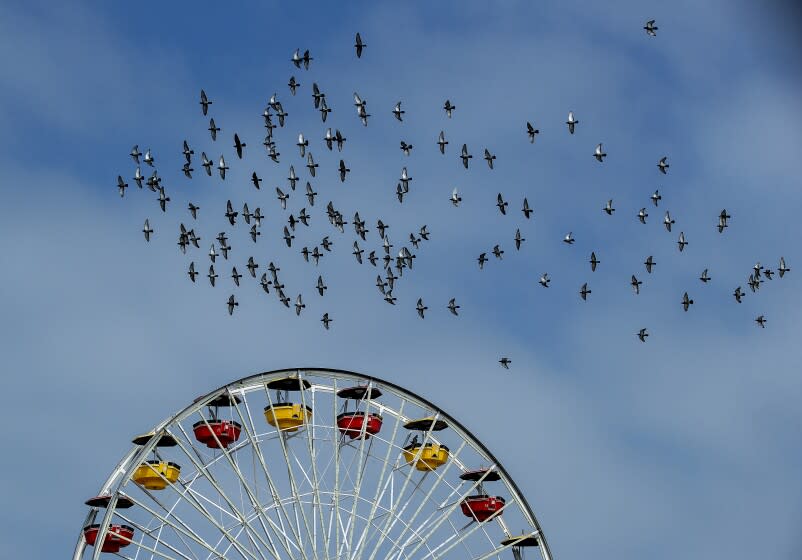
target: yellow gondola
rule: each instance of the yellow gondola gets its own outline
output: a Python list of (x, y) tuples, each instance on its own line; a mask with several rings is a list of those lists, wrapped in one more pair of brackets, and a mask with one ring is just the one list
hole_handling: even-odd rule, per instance
[(295, 431), (312, 417), (312, 408), (298, 403), (278, 403), (265, 407), (264, 414), (266, 421), (273, 426), (285, 431)]
[[(424, 447), (419, 444), (410, 444), (404, 448), (404, 458), (406, 462), (414, 465), (417, 470), (424, 471), (434, 470), (446, 463), (449, 457), (449, 450), (447, 446), (431, 443), (427, 443)], [(416, 456), (420, 450), (420, 455), (416, 461)]]
[(161, 490), (167, 487), (168, 483), (174, 483), (178, 480), (180, 473), (180, 467), (177, 463), (155, 460), (151, 460), (141, 464), (136, 470), (132, 478), (135, 483), (149, 490)]

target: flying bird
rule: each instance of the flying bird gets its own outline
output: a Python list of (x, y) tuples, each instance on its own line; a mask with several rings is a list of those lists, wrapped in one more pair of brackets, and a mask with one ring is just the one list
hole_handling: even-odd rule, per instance
[(333, 323), (333, 319), (330, 319), (329, 314), (325, 312), (321, 320), (326, 330), (329, 330), (329, 326), (332, 321)]
[(641, 208), (637, 216), (639, 220), (642, 224), (646, 224), (646, 218), (648, 217), (648, 213), (647, 213), (645, 208)]
[(687, 292), (685, 292), (681, 303), (685, 312), (687, 312), (690, 305), (691, 305), (695, 302), (691, 299), (690, 300)]
[(418, 315), (421, 319), (425, 318), (424, 316), (424, 312), (429, 308), (423, 304), (422, 297), (417, 300), (416, 306), (416, 310), (418, 314)]
[(448, 142), (445, 138), (444, 133), (445, 132), (441, 130), (439, 134), (437, 143), (441, 154), (445, 154), (445, 147), (448, 143)]
[(202, 112), (205, 117), (207, 114), (209, 105), (214, 103), (208, 99), (207, 95), (203, 89), (201, 89), (200, 96), (200, 104), (202, 108)]
[(588, 287), (587, 283), (583, 283), (583, 285), (582, 285), (579, 293), (582, 300), (586, 301), (588, 293), (589, 294), (593, 292), (588, 288)]
[(403, 122), (403, 118), (402, 117), (405, 113), (405, 111), (401, 109), (401, 105), (402, 103), (400, 100), (394, 107), (392, 112), (395, 117), (399, 122)]
[(361, 58), (363, 50), (368, 44), (363, 43), (361, 36), (358, 31), (355, 36), (355, 45), (354, 45), (356, 52), (357, 58)]
[(786, 261), (785, 263), (784, 257), (780, 257), (779, 266), (777, 270), (781, 279), (784, 275), (784, 274), (791, 271), (791, 269), (786, 266)]
[(457, 187), (455, 187), (452, 192), (450, 199), (450, 200), (455, 207), (458, 207), (460, 202), (462, 201), (462, 198), (459, 196)]
[(711, 280), (711, 276), (710, 278), (708, 274), (708, 269), (704, 269), (703, 273), (702, 274), (699, 279), (704, 283), (706, 283)]
[(534, 127), (528, 120), (526, 124), (527, 131), (530, 141), (530, 143), (534, 143), (536, 134), (539, 134), (539, 129), (534, 128)]
[(649, 255), (644, 263), (644, 264), (646, 268), (647, 272), (651, 274), (653, 268), (657, 263), (653, 260), (653, 256)]
[(450, 118), (452, 117), (452, 113), (456, 108), (456, 106), (452, 105), (452, 103), (447, 99), (444, 104), (444, 109), (449, 119)]
[(668, 232), (671, 232), (671, 227), (675, 222), (676, 221), (671, 218), (670, 214), (667, 210), (666, 212), (663, 223), (665, 227)]
[(667, 156), (663, 156), (659, 161), (657, 165), (659, 169), (662, 174), (667, 174), (667, 170), (670, 166), (667, 162)]
[(118, 189), (120, 197), (124, 197), (125, 191), (125, 190), (128, 186), (128, 185), (123, 179), (120, 174), (119, 176), (118, 174), (117, 183)]
[(147, 218), (144, 223), (144, 227), (142, 231), (143, 231), (145, 239), (148, 243), (150, 241), (150, 237), (151, 235), (154, 231), (150, 226), (149, 221)]
[(234, 308), (238, 306), (239, 304), (236, 300), (233, 294), (229, 297), (227, 303), (229, 315), (233, 315)]
[(219, 161), (218, 165), (218, 169), (221, 179), (225, 180), (226, 171), (229, 169), (225, 162), (223, 155), (221, 155)]
[(646, 341), (646, 337), (650, 336), (649, 335), (646, 328), (641, 328), (636, 334), (642, 343)]
[(509, 364), (511, 364), (511, 360), (510, 359), (506, 357), (502, 357), (499, 361), (499, 362), (503, 368), (508, 369), (509, 369)]
[(234, 135), (234, 147), (236, 151), (238, 158), (242, 159), (243, 148), (248, 145), (242, 142), (241, 142), (239, 137), (236, 132)]
[(460, 157), (465, 168), (466, 169), (468, 169), (469, 161), (473, 156), (472, 155), (468, 153), (467, 145), (463, 144)]
[(546, 288), (548, 288), (551, 279), (548, 277), (548, 273), (544, 273), (540, 278), (539, 280), (539, 284)]
[(590, 260), (591, 268), (592, 272), (595, 272), (597, 266), (600, 262), (597, 258), (594, 251), (593, 253), (592, 251)]
[(455, 299), (456, 298), (451, 298), (448, 303), (447, 307), (452, 314), (456, 316), (458, 316), (459, 315), (457, 310), (462, 306), (456, 304)]
[(755, 321), (761, 328), (765, 328), (766, 319), (763, 315), (759, 315), (755, 320)]
[(294, 76), (291, 76), (290, 80), (289, 78), (288, 86), (290, 90), (293, 97), (296, 93), (297, 88), (301, 85), (295, 78)]
[(484, 158), (486, 161), (488, 165), (491, 170), (494, 169), (494, 163), (493, 163), (496, 158), (496, 156), (490, 153), (488, 149), (484, 149)]
[(520, 250), (521, 243), (526, 240), (521, 235), (520, 229), (516, 229), (516, 233), (514, 238), (515, 242), (516, 250)]
[(189, 266), (188, 273), (189, 276), (192, 282), (195, 283), (195, 280), (198, 273), (197, 273), (195, 269), (194, 262), (191, 262)]
[(677, 242), (678, 244), (679, 250), (681, 253), (684, 249), (684, 248), (688, 243), (685, 238), (684, 233), (685, 232), (681, 232)]
[(607, 215), (612, 215), (615, 210), (615, 208), (613, 208), (613, 200), (611, 199), (607, 201), (607, 203), (603, 209), (605, 213), (609, 214)]
[(498, 193), (497, 197), (497, 201), (496, 205), (499, 209), (502, 215), (506, 215), (506, 208), (509, 204), (505, 201), (504, 201), (501, 193)]
[(572, 236), (572, 232), (570, 232), (564, 237), (563, 242), (570, 245), (574, 243), (576, 241), (575, 240)]
[(210, 121), (208, 130), (210, 131), (211, 137), (213, 141), (216, 141), (217, 135), (217, 133), (221, 131), (222, 130), (218, 127), (217, 127), (213, 118), (211, 118)]
[(215, 272), (214, 267), (213, 265), (210, 265), (209, 270), (207, 276), (209, 279), (211, 286), (214, 287), (215, 285), (215, 281), (218, 276)]
[(138, 145), (134, 145), (130, 153), (130, 154), (132, 158), (138, 166), (140, 163), (140, 159), (139, 159), (142, 154), (139, 150)]
[(533, 212), (533, 211), (530, 207), (527, 198), (524, 198), (522, 211), (528, 220)]
[(635, 294), (638, 295), (640, 292), (640, 285), (643, 283), (637, 279), (635, 275), (631, 275), (631, 281), (630, 283), (633, 289)]
[(594, 156), (597, 161), (599, 162), (603, 162), (603, 158), (607, 156), (607, 154), (603, 152), (602, 145), (600, 142), (596, 147), (594, 152)]
[(655, 20), (648, 20), (643, 28), (649, 36), (654, 37), (656, 36), (656, 32), (659, 28), (653, 24), (655, 24)]
[(482, 270), (484, 265), (487, 261), (486, 253), (481, 253), (478, 258), (478, 261), (480, 270)]
[(295, 306), (296, 315), (299, 316), (301, 312), (301, 310), (305, 308), (306, 307), (302, 300), (302, 295), (300, 294), (296, 297)]
[(570, 134), (574, 134), (576, 125), (579, 121), (575, 119), (573, 111), (569, 111), (568, 116), (568, 118), (566, 122)]
[(658, 205), (658, 203), (662, 198), (662, 196), (660, 195), (658, 190), (656, 190), (650, 197), (655, 207), (659, 206)]

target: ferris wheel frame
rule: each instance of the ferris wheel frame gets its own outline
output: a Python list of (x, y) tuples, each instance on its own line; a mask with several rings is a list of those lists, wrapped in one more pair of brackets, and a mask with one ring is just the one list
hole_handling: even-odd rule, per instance
[[(98, 524), (94, 549), (91, 556), (93, 560), (97, 560), (101, 556), (104, 542), (120, 498), (131, 500), (119, 491), (130, 481), (135, 467), (143, 463), (150, 453), (154, 452), (162, 437), (169, 433), (167, 428), (185, 421), (195, 414), (199, 414), (203, 417), (202, 411), (218, 398), (233, 398), (258, 390), (264, 390), (269, 395), (267, 388), (269, 383), (284, 379), (296, 379), (305, 384), (307, 376), (327, 378), (333, 382), (332, 386), (314, 385), (318, 391), (328, 392), (329, 390), (336, 396), (338, 389), (337, 381), (342, 381), (376, 387), (393, 395), (401, 400), (402, 405), (398, 411), (383, 404), (373, 404), (378, 409), (396, 417), (396, 423), (391, 441), (394, 441), (400, 420), (406, 422), (410, 420), (403, 415), (403, 402), (409, 402), (422, 409), (434, 412), (431, 425), (425, 433), (423, 446), (429, 440), (439, 443), (433, 435), (435, 421), (442, 420), (466, 444), (470, 446), (493, 466), (490, 468), (498, 473), (513, 501), (518, 504), (521, 513), (531, 529), (519, 535), (512, 535), (498, 512), (489, 517), (499, 523), (507, 537), (499, 547), (474, 560), (487, 560), (508, 548), (512, 548), (515, 558), (520, 559), (520, 546), (537, 546), (543, 560), (553, 560), (547, 542), (539, 523), (527, 500), (513, 479), (491, 451), (461, 423), (432, 402), (396, 384), (374, 376), (338, 369), (311, 367), (313, 368), (295, 368), (274, 370), (254, 374), (222, 386), (196, 399), (186, 407), (158, 424), (145, 436), (140, 436), (140, 445), (135, 444), (119, 462), (102, 486), (98, 495), (108, 497), (104, 512), (99, 516), (101, 508), (92, 507), (86, 517), (74, 551), (73, 560), (81, 560), (88, 545), (83, 528), (93, 524)], [(258, 439), (248, 430), (248, 426), (243, 426), (251, 443), (260, 456)], [(455, 455), (450, 458), (463, 472), (470, 471), (470, 466), (461, 463)], [(289, 466), (285, 439), (278, 437), (287, 465)], [(366, 499), (355, 495), (350, 525), (355, 519), (358, 499)], [(290, 472), (290, 481), (295, 499), (301, 501)], [(402, 495), (415, 469), (410, 466), (410, 472), (399, 495)], [(378, 503), (374, 497), (369, 523), (375, 514)], [(339, 470), (339, 459), (335, 446), (334, 468)], [(237, 539), (229, 535), (230, 547), (237, 548)], [(334, 532), (338, 541), (335, 551), (339, 549), (340, 527)], [(139, 543), (140, 548), (151, 551), (151, 555), (158, 552)], [(425, 537), (421, 543), (408, 554), (413, 555), (425, 541)], [(485, 475), (471, 486), (471, 490), (481, 483)], [(413, 520), (423, 507), (425, 500), (413, 515)], [(358, 544), (360, 553), (365, 543), (362, 539)], [(147, 510), (153, 515), (161, 519), (155, 510)], [(401, 560), (403, 549), (400, 549), (396, 560)], [(308, 533), (309, 529), (308, 520), (303, 518)], [(224, 451), (222, 455), (231, 461), (229, 454)], [(459, 500), (451, 506), (452, 509), (459, 506)], [(447, 518), (444, 514), (438, 523), (442, 523)], [(389, 524), (394, 515), (388, 515), (387, 522)], [(393, 445), (389, 445), (387, 454), (388, 458)], [(378, 548), (371, 555), (369, 560), (373, 560)], [(310, 435), (310, 452), (314, 453)], [(196, 462), (195, 466), (200, 471), (203, 467)], [(287, 554), (292, 557), (292, 551), (286, 547)], [(301, 390), (303, 405), (308, 409)], [(419, 460), (421, 451), (419, 449), (415, 460)], [(428, 534), (433, 534), (438, 527), (434, 527)], [(300, 550), (304, 560), (309, 560), (304, 553)], [(243, 485), (247, 488), (247, 482), (240, 478)], [(364, 437), (365, 421), (361, 429)], [(186, 455), (191, 457), (187, 449), (183, 449)], [(481, 524), (477, 523), (473, 530), (478, 529)], [(451, 548), (447, 548), (441, 554), (447, 553)], [(265, 475), (269, 476), (264, 463)], [(335, 489), (334, 498), (336, 504), (337, 497)], [(237, 550), (239, 554), (244, 556), (242, 550)], [(284, 507), (279, 500), (278, 507)], [(335, 398), (335, 416), (337, 411)], [(389, 463), (385, 459), (385, 468)], [(354, 558), (358, 558), (359, 554), (354, 554)], [(366, 438), (362, 438), (363, 445)], [(315, 479), (318, 473), (314, 473)]]

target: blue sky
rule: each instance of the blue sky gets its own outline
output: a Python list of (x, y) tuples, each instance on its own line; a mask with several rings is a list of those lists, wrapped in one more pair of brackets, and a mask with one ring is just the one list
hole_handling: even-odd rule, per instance
[[(509, 1), (490, 6), (483, 2), (307, 4), (239, 7), (87, 4), (65, 7), (18, 3), (7, 6), (0, 22), (0, 166), (0, 251), (4, 276), (0, 285), (6, 417), (22, 428), (4, 432), (3, 477), (0, 557), (46, 558), (73, 547), (90, 497), (138, 434), (216, 386), (258, 371), (307, 365), (348, 369), (383, 377), (423, 395), (463, 422), (499, 457), (527, 496), (545, 530), (555, 558), (677, 556), (747, 558), (758, 547), (766, 558), (798, 558), (802, 551), (801, 414), (799, 252), (798, 152), (802, 145), (798, 11), (781, 3), (705, 2), (534, 3)], [(240, 272), (251, 253), (262, 266), (275, 260), (291, 297), (303, 291), (308, 307), (299, 319), (249, 280), (236, 290), (227, 277), (215, 288), (186, 279), (190, 259), (205, 273), (207, 244), (226, 227), (223, 212), (227, 198), (268, 214), (255, 247), (240, 224), (230, 234)], [(433, 236), (396, 290), (398, 306), (385, 305), (374, 286), (376, 271), (349, 255), (354, 231), (334, 232), (320, 213), (330, 199), (349, 221), (357, 209), (372, 230), (363, 248), (378, 249), (375, 220), (383, 218), (397, 247), (425, 222)], [(293, 142), (303, 130), (321, 167), (314, 221), (289, 251), (279, 237), (285, 218), (273, 194), (291, 164), (307, 179)], [(151, 147), (173, 203), (162, 215), (152, 193), (131, 187), (123, 200), (116, 194), (116, 176), (132, 177), (131, 146)], [(318, 81), (333, 110), (329, 121), (349, 138), (343, 156), (353, 171), (344, 185), (335, 178), (339, 154), (326, 152), (308, 88)], [(199, 174), (190, 182), (180, 175), (184, 139), (217, 158), (222, 150), (232, 169), (225, 182)], [(276, 131), (282, 163), (275, 165), (261, 154), (261, 110), (275, 91), (290, 114), (286, 129)], [(794, 271), (736, 305), (730, 294), (757, 261), (775, 269), (782, 254)], [(183, 256), (174, 245), (189, 199), (200, 205), (201, 252)], [(212, 144), (196, 100), (201, 87), (209, 93), (222, 139)], [(328, 234), (336, 245), (316, 270), (297, 251)], [(399, 206), (393, 192), (403, 165), (413, 177), (409, 198)], [(369, 101), (370, 126), (362, 128), (352, 108), (353, 90)], [(294, 48), (309, 48), (315, 58), (309, 73), (290, 66)], [(478, 272), (474, 258), (499, 242), (507, 253)], [(230, 143), (235, 130), (250, 144), (244, 164), (236, 161)], [(476, 157), (466, 173), (456, 152), (464, 141)], [(478, 158), (485, 146), (499, 156), (493, 172)], [(500, 191), (515, 210), (502, 217), (493, 205)], [(356, 30), (369, 45), (358, 61), (351, 46)], [(452, 144), (442, 157), (433, 142), (442, 128)], [(722, 236), (714, 226), (722, 207), (733, 216)], [(320, 272), (330, 287), (322, 300), (311, 290)], [(634, 272), (644, 282), (642, 295), (633, 296), (627, 280)], [(666, 208), (678, 222), (670, 235), (659, 224)], [(524, 135), (527, 119), (542, 131), (533, 146)], [(581, 122), (572, 137), (563, 123), (570, 109)], [(536, 212), (528, 223), (518, 209), (525, 195)], [(147, 216), (156, 231), (149, 245), (139, 232)], [(686, 315), (678, 304), (685, 290), (697, 301)], [(293, 73), (303, 85), (295, 98), (284, 85)], [(407, 112), (403, 125), (389, 112), (399, 99)], [(414, 312), (418, 296), (431, 308), (424, 322)], [(233, 318), (224, 309), (230, 292), (241, 302)], [(660, 264), (650, 276), (640, 263), (651, 253)], [(259, 193), (247, 181), (255, 168), (265, 180)], [(459, 209), (447, 202), (454, 185), (465, 199)], [(444, 308), (451, 296), (463, 307), (457, 319)], [(674, 242), (681, 229), (691, 243), (681, 255)], [(640, 29), (652, 17), (660, 29), (655, 39)], [(450, 121), (440, 108), (447, 97), (458, 107)], [(512, 238), (517, 227), (528, 240), (516, 254)], [(609, 155), (601, 165), (591, 155), (600, 141)], [(585, 261), (593, 250), (603, 262), (594, 274)], [(585, 304), (576, 293), (584, 281), (594, 290)], [(397, 148), (401, 138), (416, 146), (408, 159)], [(324, 311), (336, 320), (327, 333), (318, 321)], [(504, 418), (489, 413), (487, 403), (504, 403)], [(656, 210), (647, 198), (658, 187), (664, 199)], [(669, 175), (659, 175), (655, 163), (667, 154)], [(543, 271), (554, 278), (548, 291), (536, 284)], [(618, 209), (612, 218), (600, 210), (609, 197)], [(651, 212), (645, 227), (634, 216), (642, 206)], [(642, 326), (652, 334), (644, 345), (633, 334)], [(714, 279), (707, 287), (696, 279), (705, 267)], [(514, 361), (508, 373), (496, 363), (503, 354)], [(304, 203), (296, 190), (289, 206), (296, 213)], [(569, 230), (578, 240), (570, 248), (560, 241)], [(758, 313), (769, 319), (765, 331), (753, 324)]]

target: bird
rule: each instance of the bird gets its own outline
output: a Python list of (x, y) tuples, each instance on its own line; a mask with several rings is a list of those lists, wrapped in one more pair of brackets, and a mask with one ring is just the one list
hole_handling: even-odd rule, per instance
[(684, 311), (687, 312), (690, 305), (691, 305), (695, 302), (691, 299), (690, 300), (687, 292), (685, 292), (683, 296), (682, 303)]
[(185, 139), (183, 142), (183, 147), (182, 152), (188, 164), (191, 160), (191, 156), (194, 154), (194, 150), (193, 150), (189, 147), (188, 143)]
[(521, 243), (526, 240), (521, 235), (520, 229), (516, 229), (516, 233), (514, 238), (515, 242), (516, 250), (520, 250)]
[(140, 163), (140, 159), (139, 159), (142, 154), (139, 150), (138, 145), (134, 145), (130, 153), (131, 157), (138, 166)]
[(218, 165), (218, 169), (221, 179), (225, 180), (225, 177), (226, 171), (230, 168), (226, 165), (223, 154), (222, 156), (221, 154)]
[(325, 291), (328, 287), (325, 284), (323, 280), (322, 275), (319, 275), (317, 280), (316, 287), (317, 290), (320, 296), (323, 296)]
[(755, 321), (761, 328), (765, 328), (766, 319), (763, 315), (759, 315), (755, 320)]
[(363, 43), (361, 36), (358, 31), (355, 36), (355, 45), (354, 45), (356, 52), (357, 58), (361, 58), (363, 50), (368, 44)]
[(779, 265), (777, 270), (781, 279), (784, 275), (784, 274), (791, 271), (791, 269), (786, 266), (786, 261), (785, 263), (784, 257), (780, 257)]
[(200, 96), (200, 104), (202, 108), (202, 112), (205, 117), (207, 114), (209, 105), (214, 103), (208, 99), (207, 95), (203, 89), (201, 89)]
[(658, 203), (662, 198), (662, 196), (660, 195), (658, 190), (656, 190), (650, 197), (655, 207), (659, 206), (658, 205)]
[(588, 293), (589, 294), (593, 292), (588, 288), (588, 287), (587, 283), (583, 283), (583, 285), (582, 285), (579, 293), (582, 300), (586, 301)]
[(182, 167), (182, 171), (186, 177), (191, 179), (192, 177), (192, 173), (195, 169), (190, 166), (190, 163), (186, 162), (188, 163), (184, 163)]
[(321, 321), (323, 324), (325, 329), (329, 331), (329, 326), (332, 321), (333, 323), (333, 319), (330, 319), (329, 315), (328, 313), (324, 313), (323, 318), (322, 316)]
[(423, 304), (422, 297), (417, 300), (416, 306), (416, 310), (418, 314), (418, 315), (421, 319), (425, 318), (424, 316), (424, 312), (429, 308)]
[(708, 269), (704, 269), (703, 273), (702, 274), (699, 279), (704, 283), (706, 283), (711, 280), (711, 276), (710, 278), (708, 274)]
[(308, 181), (306, 184), (306, 195), (307, 199), (309, 202), (310, 206), (314, 206), (314, 197), (318, 194), (313, 189), (310, 183)]
[(257, 225), (253, 224), (249, 231), (250, 236), (253, 242), (256, 243), (257, 239), (257, 237), (261, 235), (261, 232), (257, 230)]
[(148, 243), (150, 241), (150, 237), (151, 235), (154, 231), (150, 226), (149, 221), (147, 218), (144, 223), (144, 227), (142, 231), (143, 231), (145, 239)]
[(217, 133), (221, 131), (222, 130), (218, 127), (217, 127), (213, 118), (211, 118), (210, 121), (208, 130), (210, 131), (211, 137), (213, 141), (216, 141), (217, 135)]
[(684, 249), (684, 248), (688, 243), (685, 238), (684, 233), (685, 232), (681, 232), (677, 242), (678, 244), (679, 250), (681, 253)]
[(445, 138), (444, 133), (445, 132), (441, 130), (439, 134), (437, 143), (441, 154), (445, 154), (445, 147), (448, 143), (448, 142)]
[(398, 121), (403, 122), (402, 116), (405, 114), (405, 111), (401, 109), (401, 105), (402, 103), (400, 100), (394, 107), (392, 112), (395, 117)]
[(511, 360), (510, 359), (506, 357), (502, 357), (499, 361), (499, 362), (503, 368), (508, 369), (509, 369), (509, 364), (511, 364)]
[(262, 180), (262, 179), (258, 177), (255, 171), (254, 170), (251, 177), (251, 181), (255, 188), (258, 190), (260, 189), (260, 184)]
[(279, 187), (276, 187), (276, 192), (282, 208), (284, 210), (286, 210), (287, 206), (287, 200), (289, 197), (289, 195), (284, 193)]
[(205, 153), (206, 152), (202, 152), (202, 165), (205, 169), (206, 172), (208, 176), (211, 176), (212, 174), (211, 168), (213, 164), (211, 160), (210, 161)]
[(284, 236), (283, 237), (288, 247), (291, 247), (292, 239), (294, 239), (294, 235), (290, 234), (288, 229), (285, 225), (283, 231), (284, 232)]
[(652, 273), (652, 269), (657, 263), (653, 260), (653, 256), (649, 255), (644, 263), (645, 267), (646, 267), (647, 273)]
[(465, 168), (466, 169), (468, 169), (469, 161), (473, 156), (472, 155), (468, 153), (467, 145), (463, 144), (460, 157)]
[(599, 162), (603, 162), (603, 158), (607, 156), (607, 154), (603, 152), (602, 145), (600, 142), (596, 147), (594, 152), (594, 156), (597, 161)]
[(733, 295), (738, 303), (742, 303), (742, 298), (743, 298), (745, 294), (743, 293), (742, 288), (738, 286), (733, 293)]
[(480, 270), (482, 270), (484, 265), (487, 261), (486, 253), (481, 253), (478, 258), (478, 261)]
[(459, 316), (458, 311), (461, 307), (462, 306), (456, 304), (455, 299), (456, 298), (451, 298), (448, 303), (447, 307), (452, 314), (456, 316)]
[(502, 215), (506, 215), (506, 208), (509, 204), (505, 201), (504, 201), (501, 193), (498, 193), (497, 197), (497, 201), (496, 205), (499, 209)]
[(590, 260), (591, 268), (592, 272), (595, 272), (597, 266), (600, 262), (597, 258), (594, 251), (593, 253), (592, 251)]
[(310, 56), (310, 52), (307, 48), (307, 51), (306, 49), (302, 58), (304, 69), (308, 70), (311, 62), (314, 58)]
[(259, 265), (255, 262), (253, 257), (251, 255), (248, 259), (247, 265), (246, 266), (249, 272), (253, 278), (256, 278), (256, 271), (259, 267)]
[(637, 279), (635, 275), (631, 275), (631, 281), (630, 283), (633, 288), (635, 294), (638, 295), (640, 292), (640, 285), (643, 283)]
[(659, 28), (653, 24), (655, 24), (655, 20), (648, 20), (643, 28), (649, 36), (654, 37), (656, 36), (656, 32)]
[(646, 341), (646, 337), (650, 336), (649, 335), (646, 328), (641, 328), (636, 334), (642, 343)]
[(533, 212), (529, 205), (528, 200), (527, 198), (524, 198), (522, 211), (527, 219), (530, 219), (530, 217)]
[(144, 162), (148, 165), (152, 167), (154, 167), (153, 166), (155, 162), (155, 158), (153, 157), (150, 149), (147, 149), (145, 154), (144, 157)]
[(455, 207), (458, 207), (460, 202), (462, 201), (462, 198), (459, 196), (457, 187), (455, 187), (452, 192), (450, 199), (450, 200)]
[(215, 272), (214, 267), (213, 265), (210, 265), (209, 270), (207, 276), (209, 279), (211, 286), (214, 287), (215, 285), (215, 281), (218, 276)]
[(613, 204), (613, 200), (611, 199), (607, 201), (607, 203), (603, 209), (605, 213), (609, 214), (607, 215), (612, 215), (615, 210), (612, 205)]
[(667, 210), (666, 212), (663, 223), (665, 227), (668, 232), (671, 232), (671, 227), (675, 222), (676, 221), (671, 218), (670, 214)]
[(368, 260), (374, 267), (378, 265), (377, 264), (378, 259), (375, 251), (371, 251), (368, 256)]
[(500, 247), (499, 244), (495, 245), (492, 252), (497, 259), (502, 259), (504, 252)]
[(237, 270), (236, 266), (232, 268), (232, 279), (233, 279), (236, 286), (240, 286), (240, 279), (242, 276)]
[(354, 249), (352, 253), (355, 257), (357, 261), (359, 264), (363, 264), (362, 254), (364, 253), (364, 250), (360, 248), (357, 242), (358, 241), (354, 241), (353, 247)]
[[(217, 252), (216, 254), (215, 249), (214, 243), (212, 243), (208, 254), (212, 263), (216, 261)], [(223, 241), (222, 243), (221, 241), (221, 245), (224, 245)]]
[(670, 166), (667, 162), (667, 156), (663, 156), (659, 161), (657, 165), (659, 169), (662, 174), (667, 174), (667, 170)]
[(422, 225), (419, 231), (420, 236), (423, 240), (428, 241), (430, 238), (430, 233), (428, 232), (427, 225)]
[(236, 218), (239, 213), (233, 210), (233, 206), (230, 200), (227, 201), (225, 216), (229, 221), (232, 226), (236, 224)]
[(346, 167), (344, 160), (340, 159), (339, 166), (339, 175), (341, 182), (344, 182), (346, 177), (347, 173), (350, 172), (350, 169)]
[(496, 156), (490, 153), (488, 149), (485, 148), (484, 153), (484, 158), (486, 161), (488, 165), (491, 170), (494, 169), (494, 163), (493, 163), (496, 158)]
[(265, 292), (265, 293), (269, 293), (269, 287), (271, 283), (267, 278), (267, 273), (263, 273), (260, 279), (260, 284)]
[(163, 187), (159, 187), (159, 195), (158, 199), (160, 207), (163, 212), (166, 212), (166, 204), (170, 201), (170, 197), (166, 196), (165, 191)]
[(305, 308), (306, 307), (302, 300), (302, 295), (300, 294), (296, 297), (295, 306), (296, 315), (299, 316), (301, 312), (301, 310)]
[(142, 175), (140, 167), (137, 167), (133, 179), (137, 184), (137, 185), (141, 190), (143, 187), (142, 183), (144, 179), (144, 176)]
[(191, 262), (189, 266), (188, 273), (189, 276), (192, 282), (195, 283), (195, 280), (198, 273), (197, 273), (195, 269), (194, 262)]
[(452, 117), (452, 112), (457, 108), (447, 99), (444, 104), (444, 109), (449, 119)]
[(390, 226), (387, 225), (383, 223), (381, 219), (380, 218), (377, 222), (377, 228), (379, 232), (381, 238), (384, 239), (386, 231)]
[(335, 141), (339, 152), (341, 152), (345, 143), (347, 139), (343, 136), (339, 130), (340, 129), (336, 129), (335, 132)]
[(413, 179), (408, 174), (407, 168), (403, 166), (400, 179), (401, 184), (405, 186), (406, 188), (407, 184)]
[(548, 288), (551, 279), (548, 277), (548, 273), (544, 273), (540, 278), (539, 280), (539, 284), (546, 288)]
[(572, 236), (572, 232), (570, 232), (564, 237), (563, 242), (567, 244), (572, 244), (576, 241), (575, 240)]
[(411, 144), (409, 144), (402, 140), (401, 142), (400, 140), (400, 148), (404, 155), (409, 156), (414, 146)]
[(297, 88), (301, 85), (296, 79), (294, 76), (291, 76), (288, 83), (288, 86), (290, 90), (293, 97), (296, 93)]
[(237, 155), (239, 159), (242, 159), (242, 156), (243, 148), (247, 146), (248, 145), (242, 142), (241, 142), (239, 137), (237, 133), (235, 133), (234, 136), (234, 147), (236, 151)]
[(229, 315), (233, 315), (234, 308), (238, 306), (239, 304), (236, 300), (234, 295), (232, 294), (229, 298), (227, 302), (228, 309)]
[(642, 224), (646, 224), (646, 218), (648, 217), (648, 213), (647, 213), (645, 208), (641, 208), (637, 216), (639, 220)]
[(298, 182), (298, 178), (295, 172), (294, 167), (295, 166), (291, 165), (290, 166), (289, 174), (287, 178), (290, 184), (291, 189), (295, 191), (297, 180)]
[(311, 152), (310, 151), (307, 155), (307, 162), (306, 167), (308, 168), (311, 175), (314, 178), (316, 174), (316, 168), (317, 168), (319, 164), (315, 163)]
[(569, 111), (568, 116), (566, 123), (570, 134), (574, 134), (576, 125), (579, 121), (575, 119), (573, 111)]
[(247, 203), (244, 203), (242, 212), (241, 216), (242, 215), (246, 223), (246, 224), (250, 224), (250, 219), (251, 221), (252, 214), (249, 209)]
[(125, 191), (125, 190), (128, 186), (128, 185), (123, 179), (121, 175), (118, 175), (117, 182), (118, 189), (120, 196), (120, 197), (124, 197)]
[(530, 141), (530, 143), (534, 143), (536, 134), (539, 134), (539, 129), (534, 128), (534, 127), (528, 120), (526, 123), (527, 133), (529, 137)]

